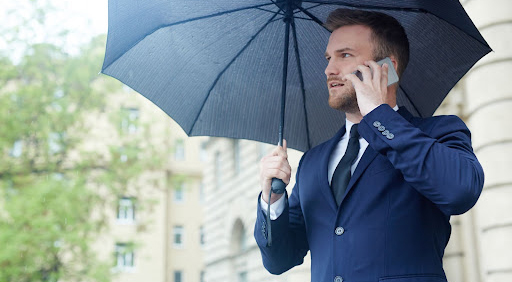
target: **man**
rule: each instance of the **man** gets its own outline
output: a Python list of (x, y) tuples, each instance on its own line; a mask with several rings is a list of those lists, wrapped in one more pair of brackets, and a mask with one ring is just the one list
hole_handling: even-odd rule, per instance
[[(259, 201), (256, 225), (254, 234), (261, 251), (264, 265), (270, 273), (279, 274), (303, 262), (303, 257), (311, 251), (311, 281), (360, 282), (380, 281), (393, 282), (410, 282), (447, 281), (442, 266), (442, 258), (451, 233), (450, 216), (467, 212), (476, 202), (483, 187), (483, 171), (472, 150), (469, 130), (459, 118), (452, 116), (415, 118), (404, 108), (398, 108), (396, 101), (397, 84), (387, 86), (388, 68), (394, 67), (400, 76), (404, 71), (409, 57), (408, 41), (404, 30), (394, 18), (380, 13), (340, 9), (331, 13), (325, 25), (332, 31), (325, 53), (328, 64), (325, 71), (329, 93), (329, 106), (346, 113), (346, 125), (331, 139), (305, 153), (302, 158), (296, 176), (296, 184), (290, 196), (274, 194), (268, 199), (271, 179), (275, 177), (289, 183), (291, 171), (286, 154), (286, 143), (261, 160), (260, 167), (262, 192)], [(267, 245), (266, 211), (268, 200), (271, 204), (272, 246)], [(388, 56), (394, 66), (380, 65), (374, 62)], [(347, 171), (348, 178), (338, 177), (338, 171)], [(352, 73), (357, 70), (362, 74), (362, 80)]]

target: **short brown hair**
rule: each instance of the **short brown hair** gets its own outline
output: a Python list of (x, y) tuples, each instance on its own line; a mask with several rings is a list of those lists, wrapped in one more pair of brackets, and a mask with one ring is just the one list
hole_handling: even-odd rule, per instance
[(377, 12), (360, 10), (346, 9), (341, 8), (333, 11), (329, 15), (324, 26), (332, 32), (341, 27), (351, 25), (361, 25), (369, 27), (372, 31), (372, 39), (374, 44), (373, 53), (375, 60), (380, 60), (390, 55), (394, 55), (397, 60), (398, 65), (397, 70), (398, 75), (401, 76), (407, 65), (409, 60), (409, 42), (404, 29), (396, 19), (386, 14)]

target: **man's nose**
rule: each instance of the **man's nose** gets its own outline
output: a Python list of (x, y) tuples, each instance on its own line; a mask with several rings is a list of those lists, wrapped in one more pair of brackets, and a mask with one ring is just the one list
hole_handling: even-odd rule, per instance
[(334, 62), (332, 61), (334, 60), (330, 60), (328, 63), (328, 64), (325, 69), (325, 72), (326, 76), (335, 75), (339, 75), (339, 71)]

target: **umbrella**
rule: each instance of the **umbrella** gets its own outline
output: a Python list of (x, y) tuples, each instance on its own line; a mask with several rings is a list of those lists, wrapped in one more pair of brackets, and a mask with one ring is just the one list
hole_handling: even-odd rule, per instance
[[(271, 143), (282, 142), (285, 127), (289, 147), (304, 151), (331, 137), (344, 123), (344, 114), (330, 109), (327, 102), (328, 94), (323, 71), (327, 64), (323, 56), (330, 32), (322, 25), (330, 12), (339, 7), (373, 10), (391, 15), (404, 26), (410, 42), (410, 61), (402, 76), (396, 101), (415, 115), (424, 117), (432, 115), (454, 85), (477, 61), (491, 50), (464, 10), (458, 0), (349, 0), (339, 1), (317, 0), (247, 0), (243, 1), (221, 0), (145, 0), (109, 0), (109, 26), (106, 51), (102, 72), (116, 78), (153, 102), (177, 122), (189, 136), (216, 136), (247, 139)], [(283, 182), (274, 192), (284, 193)]]
[[(349, 0), (341, 1), (311, 0), (307, 1), (285, 0), (208, 1), (204, 0), (149, 0), (145, 1), (109, 0), (109, 27), (105, 58), (101, 72), (116, 78), (149, 99), (175, 120), (189, 136), (215, 136), (247, 139), (276, 144), (282, 137), (277, 135), (283, 106), (286, 114), (283, 120), (289, 147), (304, 151), (331, 137), (344, 122), (344, 114), (330, 109), (327, 103), (328, 94), (323, 71), (327, 63), (323, 56), (330, 32), (321, 25), (332, 10), (340, 7), (355, 8), (379, 11), (395, 17), (403, 25), (410, 40), (410, 62), (402, 77), (398, 91), (398, 103), (417, 116), (431, 116), (455, 83), (480, 59), (491, 50), (457, 0)], [(278, 102), (285, 97), (286, 104)]]
[(398, 104), (405, 107), (416, 116), (430, 116), (455, 84), (479, 59), (491, 50), (457, 0), (352, 0), (338, 1), (316, 0), (249, 0), (243, 1), (207, 0), (149, 0), (145, 1), (109, 0), (109, 25), (106, 51), (102, 72), (119, 80), (150, 100), (175, 120), (189, 136), (214, 136), (247, 139), (275, 144), (283, 138), (283, 126), (277, 134), (280, 123), (285, 125), (288, 147), (304, 151), (331, 137), (344, 123), (344, 114), (330, 109), (327, 103), (328, 95), (324, 72), (326, 62), (323, 56), (330, 32), (321, 25), (332, 10), (342, 7), (379, 11), (395, 17), (404, 26), (410, 42), (410, 62), (402, 77), (397, 95)]

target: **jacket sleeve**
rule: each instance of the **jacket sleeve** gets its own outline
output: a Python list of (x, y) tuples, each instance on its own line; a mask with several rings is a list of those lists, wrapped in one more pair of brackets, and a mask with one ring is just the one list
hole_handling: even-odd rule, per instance
[(476, 202), (483, 188), (484, 178), (483, 170), (472, 149), (470, 132), (462, 120), (455, 116), (446, 116), (431, 118), (421, 130), (415, 126), (387, 105), (381, 105), (364, 117), (359, 127), (359, 132), (369, 143), (372, 148), (388, 158), (395, 168), (401, 171), (405, 180), (420, 193), (434, 203), (445, 215), (452, 215), (461, 214), (469, 210)]
[[(272, 246), (268, 247), (268, 235), (266, 214), (261, 208), (258, 203), (257, 215), (254, 232), (254, 236), (260, 249), (264, 266), (271, 274), (280, 274), (288, 270), (297, 265), (302, 264), (305, 256), (309, 250), (304, 221), (300, 205), (299, 192), (299, 183), (297, 182), (293, 190), (289, 199), (286, 191), (285, 194), (285, 208), (280, 216), (275, 220), (271, 220), (272, 236)], [(300, 172), (300, 163), (297, 173), (297, 180)]]

